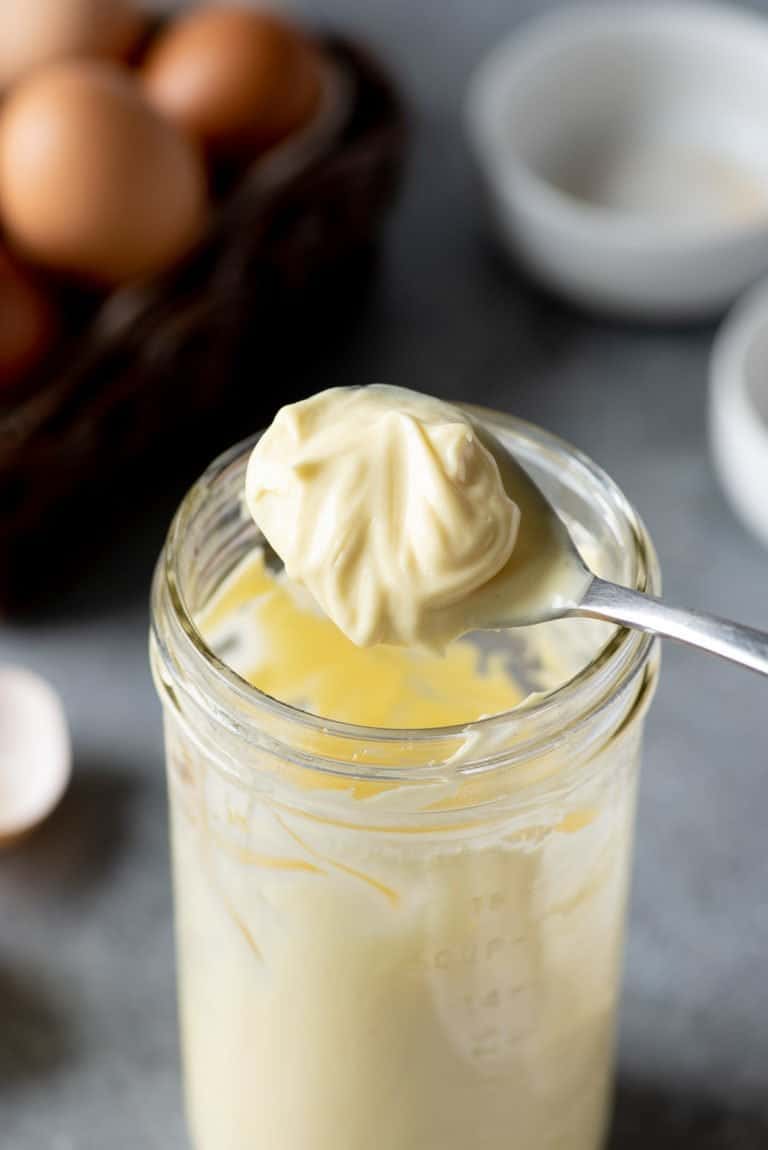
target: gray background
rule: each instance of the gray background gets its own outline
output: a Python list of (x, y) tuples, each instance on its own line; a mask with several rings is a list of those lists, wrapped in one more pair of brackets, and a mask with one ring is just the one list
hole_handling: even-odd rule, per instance
[[(536, 292), (496, 256), (483, 235), (478, 199), (460, 128), (462, 95), (469, 71), (497, 36), (538, 5), (532, 0), (318, 0), (304, 9), (314, 18), (367, 37), (399, 73), (414, 109), (414, 147), (407, 189), (395, 218), (373, 303), (342, 348), (306, 374), (306, 389), (381, 379), (484, 402), (541, 422), (580, 445), (613, 474), (645, 516), (662, 558), (668, 596), (768, 627), (768, 557), (734, 520), (716, 483), (706, 443), (706, 394), (712, 329), (644, 330), (578, 314)], [(45, 624), (0, 627), (0, 659), (24, 663), (49, 675), (65, 697), (75, 741), (76, 769), (72, 788), (60, 811), (28, 845), (0, 858), (0, 1150), (171, 1150), (185, 1146), (179, 1100), (169, 884), (159, 714), (146, 666), (147, 588), (175, 492), (124, 532), (112, 552), (97, 563), (75, 593), (59, 596), (51, 563), (51, 594), (58, 608)], [(765, 681), (691, 653), (668, 648), (662, 684), (649, 724), (623, 1016), (616, 1146), (768, 1147), (768, 875)]]

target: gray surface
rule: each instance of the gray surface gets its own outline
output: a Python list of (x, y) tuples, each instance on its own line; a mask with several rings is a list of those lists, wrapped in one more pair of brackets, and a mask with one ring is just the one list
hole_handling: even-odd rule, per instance
[[(370, 314), (333, 360), (318, 364), (306, 387), (382, 379), (485, 402), (542, 422), (582, 446), (614, 475), (644, 514), (663, 558), (668, 596), (768, 627), (768, 558), (734, 521), (715, 482), (705, 442), (705, 393), (711, 330), (639, 330), (580, 316), (538, 295), (490, 253), (480, 234), (474, 186), (456, 119), (468, 68), (513, 18), (537, 4), (497, 0), (359, 3), (354, 0), (323, 0), (322, 17), (366, 34), (401, 71), (417, 109), (416, 145), (408, 191), (393, 228), (386, 267)], [(72, 720), (77, 758), (74, 786), (58, 815), (28, 846), (0, 859), (0, 1150), (175, 1150), (184, 1146), (177, 1077), (171, 924), (159, 716), (145, 662), (146, 591), (166, 512), (160, 507), (151, 521), (132, 531), (62, 607), (54, 624), (0, 630), (0, 656), (39, 668), (61, 688)], [(695, 654), (669, 649), (661, 688), (649, 726), (623, 1020), (617, 1146), (762, 1147), (768, 1145), (768, 876), (765, 682)]]

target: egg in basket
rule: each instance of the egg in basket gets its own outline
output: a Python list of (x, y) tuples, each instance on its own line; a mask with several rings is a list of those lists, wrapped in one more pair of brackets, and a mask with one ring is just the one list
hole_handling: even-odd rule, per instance
[[(286, 375), (286, 343), (300, 344), (324, 305), (340, 300), (380, 230), (400, 178), (404, 147), (403, 113), (391, 81), (365, 50), (342, 39), (312, 35), (277, 13), (240, 4), (200, 4), (168, 20), (156, 20), (127, 0), (3, 0), (0, 13), (0, 608), (13, 606), (36, 567), (41, 538), (50, 528), (73, 529), (94, 489), (188, 423), (207, 426), (206, 456), (222, 446), (214, 431), (218, 413), (241, 402), (252, 412), (254, 385), (250, 377), (253, 344), (259, 347), (258, 367)], [(329, 306), (320, 326), (344, 328), (343, 309)]]

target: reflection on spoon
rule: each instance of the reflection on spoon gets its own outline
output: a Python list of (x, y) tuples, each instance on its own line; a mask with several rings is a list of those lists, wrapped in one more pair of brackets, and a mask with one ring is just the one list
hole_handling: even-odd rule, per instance
[(583, 599), (594, 577), (584, 564), (562, 520), (524, 469), (492, 434), (473, 422), (474, 431), (495, 460), (506, 492), (520, 510), (520, 523), (514, 547), (508, 561), (491, 580), (474, 590), (464, 603), (465, 630), (496, 629), (530, 625), (559, 618), (572, 612)]

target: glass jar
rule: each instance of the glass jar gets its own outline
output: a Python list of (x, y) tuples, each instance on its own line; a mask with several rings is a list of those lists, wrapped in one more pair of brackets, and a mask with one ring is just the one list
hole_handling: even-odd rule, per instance
[[(151, 658), (164, 712), (172, 831), (181, 1021), (189, 1125), (196, 1150), (597, 1150), (603, 1139), (611, 1089), (615, 1022), (643, 721), (658, 676), (657, 644), (647, 636), (584, 621), (565, 621), (495, 637), (533, 693), (521, 707), (468, 724), (425, 730), (366, 729), (309, 714), (258, 692), (209, 649), (198, 628), (199, 614), (260, 539), (240, 496), (251, 440), (218, 459), (187, 496), (171, 528), (154, 582)], [(613, 483), (587, 459), (545, 432), (498, 414), (471, 409), (519, 458), (566, 520), (586, 558), (601, 575), (657, 594), (660, 577), (652, 545), (636, 514)]]

